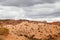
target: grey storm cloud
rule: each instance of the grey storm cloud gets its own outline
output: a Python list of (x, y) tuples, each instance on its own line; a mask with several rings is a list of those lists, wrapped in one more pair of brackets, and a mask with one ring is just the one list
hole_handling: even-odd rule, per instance
[(60, 8), (60, 2), (56, 2), (58, 3), (47, 4), (49, 3), (41, 4), (36, 4), (32, 6), (23, 7), (19, 7), (9, 6), (0, 6), (0, 16), (1, 14), (0, 18), (40, 18), (53, 17), (60, 17), (60, 10), (59, 12)]
[(42, 19), (47, 20), (60, 20), (60, 0), (0, 0), (0, 19), (21, 19), (25, 18), (26, 20), (26, 18), (31, 19), (39, 19), (44, 20)]
[(19, 6), (17, 7), (22, 6), (31, 6), (37, 4), (49, 3), (53, 3), (58, 1), (60, 0), (0, 0), (0, 4), (2, 5), (11, 6)]
[(47, 18), (45, 17), (49, 18), (58, 17), (60, 17), (60, 11), (59, 13), (55, 13), (49, 14), (44, 14), (32, 15), (25, 15), (29, 18)]

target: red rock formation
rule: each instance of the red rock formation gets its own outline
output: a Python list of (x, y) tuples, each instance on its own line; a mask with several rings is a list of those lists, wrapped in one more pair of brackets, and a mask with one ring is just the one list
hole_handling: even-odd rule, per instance
[(53, 23), (48, 23), (50, 24), (59, 25), (60, 27), (60, 22), (51, 22)]

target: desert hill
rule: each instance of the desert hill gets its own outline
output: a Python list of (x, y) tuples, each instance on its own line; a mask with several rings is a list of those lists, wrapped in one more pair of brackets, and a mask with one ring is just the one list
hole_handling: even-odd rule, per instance
[(55, 22), (49, 23), (45, 21), (43, 22), (39, 21), (35, 21), (25, 20), (0, 20), (0, 27), (6, 28), (9, 29), (9, 34), (6, 36), (4, 36), (4, 40), (60, 40), (60, 22)]

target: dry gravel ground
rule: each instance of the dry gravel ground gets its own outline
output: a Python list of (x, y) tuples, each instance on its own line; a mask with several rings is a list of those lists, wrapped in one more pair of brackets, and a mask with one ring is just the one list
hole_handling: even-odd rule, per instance
[(9, 35), (8, 36), (4, 36), (4, 40), (60, 40), (60, 26), (52, 24), (49, 24), (45, 22), (39, 22), (35, 21), (21, 20), (16, 21), (18, 20), (14, 21), (16, 20), (8, 20), (6, 21), (0, 21), (0, 27), (8, 28), (9, 30)]

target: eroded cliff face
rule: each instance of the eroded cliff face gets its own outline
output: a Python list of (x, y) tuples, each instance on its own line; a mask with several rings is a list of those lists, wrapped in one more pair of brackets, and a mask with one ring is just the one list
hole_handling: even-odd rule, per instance
[(0, 21), (0, 27), (3, 27), (9, 29), (9, 35), (8, 36), (4, 36), (4, 39), (7, 40), (60, 40), (60, 26), (58, 25), (53, 24), (55, 23), (50, 23), (38, 21), (34, 21), (22, 20), (6, 20), (4, 21)]

